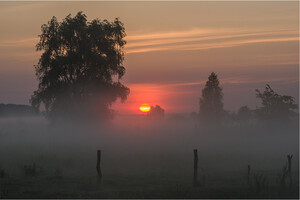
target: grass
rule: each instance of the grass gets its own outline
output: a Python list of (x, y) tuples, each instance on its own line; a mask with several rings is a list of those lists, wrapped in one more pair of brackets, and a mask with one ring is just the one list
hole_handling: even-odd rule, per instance
[(195, 198), (299, 198), (298, 184), (294, 184), (292, 188), (286, 188), (285, 193), (279, 192), (278, 187), (275, 180), (268, 179), (263, 173), (257, 173), (252, 176), (255, 183), (255, 188), (248, 187), (242, 174), (232, 173), (225, 176), (216, 176), (210, 175), (207, 179), (207, 183), (205, 187), (193, 187), (191, 176), (182, 174), (175, 176), (153, 173), (143, 174), (139, 173), (131, 174), (106, 174), (101, 184), (98, 183), (97, 176), (90, 176), (82, 174), (64, 175), (60, 172), (58, 177), (56, 170), (33, 176), (24, 175), (20, 177), (12, 174), (1, 179), (1, 198), (140, 198)]

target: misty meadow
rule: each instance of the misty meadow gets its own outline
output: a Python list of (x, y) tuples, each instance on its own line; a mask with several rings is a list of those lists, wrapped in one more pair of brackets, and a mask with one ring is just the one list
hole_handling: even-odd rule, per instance
[(201, 199), (299, 198), (299, 8), (299, 2), (0, 2), (1, 7), (0, 74), (0, 199), (27, 198), (33, 199), (92, 198), (117, 199), (121, 198), (186, 199), (192, 198)]

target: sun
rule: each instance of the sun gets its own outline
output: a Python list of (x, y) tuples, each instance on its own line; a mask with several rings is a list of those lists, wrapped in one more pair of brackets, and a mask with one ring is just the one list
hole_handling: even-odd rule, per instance
[(149, 112), (151, 108), (148, 104), (143, 104), (138, 108), (143, 112)]

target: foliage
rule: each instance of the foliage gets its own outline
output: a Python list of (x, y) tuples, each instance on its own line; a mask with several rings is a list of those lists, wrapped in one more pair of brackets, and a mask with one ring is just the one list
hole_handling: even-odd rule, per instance
[(288, 173), (288, 168), (286, 164), (282, 169), (281, 174), (280, 172), (277, 176), (277, 181), (279, 184), (280, 188), (285, 188), (286, 184), (286, 180)]
[(298, 107), (295, 103), (293, 97), (285, 95), (281, 95), (277, 94), (267, 83), (265, 90), (262, 94), (257, 88), (256, 91), (256, 97), (261, 99), (262, 103), (262, 107), (256, 109), (256, 113), (263, 119), (268, 121), (275, 120), (286, 121), (290, 120), (292, 116), (296, 114), (294, 111)]
[(6, 174), (4, 170), (2, 169), (0, 169), (0, 179), (5, 177)]
[(130, 90), (119, 82), (119, 81), (125, 73), (125, 69), (122, 65), (124, 58), (123, 48), (126, 42), (123, 38), (126, 36), (123, 23), (116, 18), (113, 22), (97, 19), (87, 22), (87, 16), (80, 12), (73, 18), (69, 15), (61, 22), (57, 21), (56, 17), (53, 17), (48, 23), (41, 26), (41, 31), (40, 40), (36, 46), (36, 51), (43, 51), (38, 63), (35, 67), (36, 75), (39, 81), (38, 89), (34, 93), (31, 99), (31, 104), (35, 107), (39, 108), (42, 103), (45, 107), (49, 117), (79, 114), (101, 113), (103, 115), (110, 114), (109, 106), (119, 98), (123, 101), (126, 100)]
[(60, 168), (56, 168), (55, 171), (54, 176), (57, 178), (62, 178), (62, 173)]
[(241, 107), (240, 107), (236, 115), (236, 117), (237, 121), (241, 124), (245, 124), (250, 123), (248, 122), (252, 119), (253, 115), (253, 111), (247, 106), (243, 106)]
[(219, 121), (224, 110), (223, 109), (223, 93), (217, 76), (213, 71), (208, 78), (208, 80), (205, 85), (204, 89), (202, 91), (202, 97), (201, 97), (199, 102), (200, 106), (200, 117), (203, 119), (218, 121)]
[(185, 186), (179, 183), (176, 183), (175, 192), (174, 190), (176, 198), (187, 198), (189, 192), (189, 188), (185, 187), (183, 187)]
[(253, 175), (255, 187), (257, 191), (258, 192), (262, 192), (264, 190), (268, 187), (268, 178), (266, 177), (267, 176), (261, 173), (256, 173)]
[(23, 171), (24, 175), (29, 176), (36, 176), (37, 174), (37, 168), (34, 162), (33, 165), (24, 165), (23, 167)]
[(151, 107), (151, 108), (149, 112), (148, 111), (148, 116), (152, 118), (159, 118), (164, 117), (164, 109), (162, 108), (158, 105), (154, 106), (156, 107), (152, 106)]

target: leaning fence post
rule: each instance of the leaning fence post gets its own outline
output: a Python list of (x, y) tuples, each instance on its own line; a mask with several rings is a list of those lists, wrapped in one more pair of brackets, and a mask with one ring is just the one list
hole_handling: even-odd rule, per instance
[(98, 175), (98, 181), (101, 182), (102, 177), (101, 166), (100, 168), (101, 156), (101, 152), (99, 149), (97, 152), (97, 163), (96, 167)]
[(197, 181), (198, 167), (198, 158), (197, 149), (194, 149), (194, 170), (193, 185), (196, 186), (197, 185)]
[(250, 173), (251, 167), (249, 164), (248, 166), (247, 169), (248, 167), (247, 176), (247, 181), (249, 187), (250, 185)]
[(290, 188), (292, 185), (292, 180), (291, 167), (291, 163), (293, 155), (287, 155), (288, 161), (288, 174), (290, 183), (289, 184)]

